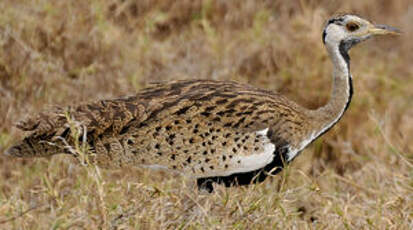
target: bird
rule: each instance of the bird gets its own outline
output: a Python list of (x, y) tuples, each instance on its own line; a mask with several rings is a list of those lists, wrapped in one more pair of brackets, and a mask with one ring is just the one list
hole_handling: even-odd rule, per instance
[[(174, 171), (195, 179), (199, 187), (212, 191), (214, 182), (225, 186), (244, 185), (263, 181), (267, 176), (276, 174), (300, 154), (304, 148), (328, 131), (340, 120), (349, 106), (353, 95), (352, 76), (350, 72), (350, 60), (348, 52), (353, 46), (374, 36), (390, 34), (397, 35), (401, 33), (398, 29), (385, 25), (376, 25), (356, 15), (350, 14), (336, 15), (326, 22), (322, 35), (322, 40), (333, 65), (331, 96), (326, 104), (316, 109), (308, 109), (278, 93), (262, 89), (246, 84), (230, 81), (204, 80), (179, 80), (166, 83), (155, 83), (133, 95), (112, 99), (106, 99), (74, 106), (56, 107), (25, 118), (15, 126), (28, 134), (4, 153), (16, 157), (43, 157), (63, 153), (76, 155), (71, 147), (77, 143), (87, 145), (86, 154), (89, 161), (103, 168), (118, 168), (133, 166)], [(81, 134), (74, 135), (77, 129)]]

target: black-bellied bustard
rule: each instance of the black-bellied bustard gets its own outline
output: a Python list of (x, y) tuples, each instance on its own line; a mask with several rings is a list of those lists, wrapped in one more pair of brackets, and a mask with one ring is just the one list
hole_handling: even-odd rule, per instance
[(287, 163), (292, 161), (306, 146), (326, 132), (340, 120), (350, 103), (353, 91), (348, 52), (352, 46), (375, 35), (390, 34), (399, 34), (398, 30), (388, 26), (373, 24), (355, 15), (343, 15), (329, 20), (324, 28), (322, 39), (334, 66), (332, 94), (330, 99), (326, 105), (315, 110), (306, 109), (278, 94), (247, 85), (229, 81), (192, 80), (171, 82), (167, 84), (159, 84), (143, 90), (135, 95), (118, 99), (99, 101), (74, 107), (62, 108), (44, 112), (21, 122), (16, 126), (22, 130), (30, 132), (28, 136), (7, 150), (7, 154), (18, 157), (47, 156), (60, 153), (70, 153), (66, 145), (73, 145), (75, 141), (68, 123), (68, 117), (80, 123), (86, 136), (79, 141), (87, 141), (89, 148), (88, 154), (91, 160), (101, 166), (120, 167), (127, 165), (162, 168), (178, 171), (198, 179), (198, 184), (211, 189), (211, 182), (217, 182), (229, 185), (236, 183), (241, 185), (263, 180), (269, 172), (276, 173)]

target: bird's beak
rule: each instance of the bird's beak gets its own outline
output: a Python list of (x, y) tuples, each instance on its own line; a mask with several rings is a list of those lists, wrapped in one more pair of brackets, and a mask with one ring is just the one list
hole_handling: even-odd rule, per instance
[(401, 33), (402, 32), (398, 29), (397, 28), (386, 25), (372, 25), (368, 32), (373, 35), (384, 35), (388, 34), (395, 35), (400, 35)]

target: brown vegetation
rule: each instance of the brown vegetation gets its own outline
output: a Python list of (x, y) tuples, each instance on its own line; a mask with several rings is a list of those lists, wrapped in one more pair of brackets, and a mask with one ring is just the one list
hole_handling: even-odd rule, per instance
[(52, 1), (2, 0), (0, 6), (0, 153), (22, 136), (12, 125), (27, 114), (35, 113), (53, 104), (66, 105), (80, 102), (131, 94), (144, 87), (150, 82), (177, 79), (231, 79), (278, 91), (308, 107), (314, 108), (321, 105), (329, 98), (331, 65), (321, 41), (321, 33), (324, 21), (336, 13), (352, 12), (377, 22), (397, 26), (404, 31), (403, 36), (374, 39), (357, 47), (351, 52), (355, 94), (352, 105), (340, 123), (322, 138), (314, 143), (283, 173), (261, 184), (238, 188), (226, 188), (218, 186), (214, 194), (199, 193), (191, 181), (152, 171), (133, 169), (113, 171), (83, 166), (68, 156), (58, 156), (48, 159), (12, 159), (0, 156), (0, 229), (66, 229), (72, 227), (82, 229), (108, 228), (119, 229), (280, 229), (288, 228), (311, 229), (413, 229), (413, 41), (413, 5), (411, 0), (387, 1), (329, 1), (325, 0), (281, 1), (162, 0)]

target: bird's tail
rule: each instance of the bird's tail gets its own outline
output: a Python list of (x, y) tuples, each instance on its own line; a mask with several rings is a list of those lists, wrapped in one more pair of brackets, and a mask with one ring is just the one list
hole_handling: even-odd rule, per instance
[(12, 146), (3, 153), (6, 155), (16, 157), (43, 157), (52, 155), (57, 154), (62, 152), (62, 148), (52, 142), (49, 142), (43, 139), (41, 141), (39, 138), (31, 137), (26, 137), (26, 138)]
[(124, 128), (128, 126), (130, 122), (139, 120), (148, 116), (145, 107), (131, 102), (131, 98), (123, 98), (125, 99), (106, 100), (64, 108), (54, 107), (48, 111), (42, 112), (34, 116), (30, 116), (16, 124), (17, 129), (29, 134), (22, 140), (4, 152), (8, 155), (19, 157), (35, 157), (48, 156), (60, 153), (74, 154), (77, 150), (70, 147), (76, 146), (76, 143), (85, 143), (90, 144), (89, 142), (97, 139), (106, 132), (116, 135), (120, 134)]

